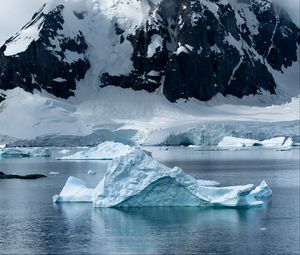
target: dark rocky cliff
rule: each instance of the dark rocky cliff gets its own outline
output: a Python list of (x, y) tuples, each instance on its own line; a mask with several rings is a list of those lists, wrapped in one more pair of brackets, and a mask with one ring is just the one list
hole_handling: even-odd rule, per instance
[[(277, 8), (268, 0), (236, 0), (238, 5), (224, 4), (225, 1), (211, 0), (194, 1), (190, 0), (162, 0), (160, 4), (155, 4), (150, 1), (151, 9), (148, 21), (143, 25), (136, 28), (135, 33), (129, 34), (115, 23), (115, 34), (119, 36), (121, 45), (126, 40), (132, 44), (132, 57), (133, 69), (129, 74), (115, 75), (106, 72), (99, 76), (99, 85), (103, 87), (111, 85), (152, 92), (159, 90), (171, 101), (175, 101), (180, 98), (194, 97), (200, 100), (208, 100), (218, 93), (225, 95), (233, 95), (240, 98), (246, 95), (259, 94), (264, 90), (276, 94), (276, 84), (270, 70), (271, 68), (280, 71), (297, 61), (297, 47), (300, 43), (299, 34), (299, 29), (283, 10)], [(67, 98), (74, 95), (77, 81), (83, 79), (90, 66), (88, 58), (85, 54), (88, 48), (85, 36), (79, 31), (75, 37), (71, 38), (66, 37), (61, 33), (64, 25), (64, 5), (60, 5), (45, 15), (42, 10), (35, 14), (32, 20), (27, 27), (32, 25), (39, 20), (43, 18), (43, 26), (39, 33), (39, 39), (32, 42), (26, 51), (10, 56), (5, 55), (6, 45), (16, 39), (13, 36), (0, 50), (0, 88), (5, 90), (20, 87), (31, 92), (35, 89), (43, 89), (58, 97)], [(83, 57), (71, 62), (65, 61), (65, 51), (75, 52)], [(50, 41), (59, 38), (59, 50), (54, 49)], [(84, 15), (76, 12), (77, 19), (83, 19)], [(252, 24), (254, 18), (256, 23)]]

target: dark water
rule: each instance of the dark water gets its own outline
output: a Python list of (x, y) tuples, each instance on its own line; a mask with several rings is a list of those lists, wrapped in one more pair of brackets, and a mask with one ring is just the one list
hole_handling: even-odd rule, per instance
[[(93, 188), (103, 176), (108, 162), (94, 161), (57, 161), (53, 159), (0, 159), (0, 171), (22, 174), (37, 173), (46, 174), (52, 171), (59, 171), (60, 175), (34, 181), (16, 180), (0, 180), (0, 254), (141, 254), (299, 254), (299, 149), (288, 152), (278, 152), (270, 150), (242, 151), (219, 151), (203, 152), (192, 149), (177, 148), (165, 151), (158, 148), (153, 151), (153, 156), (169, 166), (179, 166), (197, 178), (217, 180), (224, 185), (229, 185), (253, 183), (258, 184), (264, 178), (273, 190), (274, 195), (262, 208), (242, 209), (158, 208), (108, 209), (93, 208), (90, 204), (70, 204), (56, 205), (52, 203), (52, 196), (59, 193), (68, 176), (72, 175), (85, 180)], [(94, 170), (97, 174), (92, 176), (87, 174), (88, 170)]]

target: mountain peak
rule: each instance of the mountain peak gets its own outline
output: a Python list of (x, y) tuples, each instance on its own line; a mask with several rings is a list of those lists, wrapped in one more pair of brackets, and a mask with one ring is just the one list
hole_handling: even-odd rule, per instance
[(240, 97), (265, 91), (275, 94), (277, 84), (273, 73), (288, 68), (298, 61), (297, 48), (300, 42), (299, 29), (283, 11), (275, 8), (271, 0), (203, 0), (199, 1), (185, 0), (130, 0), (126, 1), (114, 0), (52, 0), (46, 4), (33, 16), (32, 20), (2, 46), (0, 52), (0, 89), (4, 90), (20, 87), (31, 92), (35, 89), (44, 90), (58, 97), (67, 98), (74, 95), (78, 87), (91, 82), (95, 87), (116, 86), (151, 92), (159, 90), (172, 102), (180, 98), (194, 97), (200, 100), (208, 100), (218, 93)]

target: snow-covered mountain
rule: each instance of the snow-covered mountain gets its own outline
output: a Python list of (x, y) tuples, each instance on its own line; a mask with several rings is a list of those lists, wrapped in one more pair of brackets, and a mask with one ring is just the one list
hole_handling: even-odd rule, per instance
[(53, 0), (48, 2), (33, 16), (32, 20), (2, 46), (0, 50), (0, 102), (0, 139), (0, 143), (25, 146), (52, 146), (95, 145), (104, 141), (112, 141), (150, 145), (165, 144), (171, 145), (188, 144), (215, 146), (226, 136), (263, 140), (278, 136), (291, 137), (294, 144), (299, 143), (299, 49), (299, 29), (284, 11), (268, 0), (214, 0), (150, 0)]
[[(280, 87), (296, 86), (293, 84), (281, 84), (282, 79), (278, 79), (282, 73), (286, 76), (298, 66), (297, 49), (300, 43), (299, 29), (292, 21), (284, 10), (273, 4), (270, 0), (102, 0), (52, 0), (45, 4), (19, 32), (6, 41), (0, 50), (0, 100), (6, 97), (6, 91), (19, 87), (27, 91), (43, 90), (57, 97), (68, 99), (80, 90), (85, 90), (85, 94), (93, 93), (92, 87), (115, 86), (164, 94), (172, 102), (182, 98), (194, 98), (206, 101), (219, 93), (224, 96), (231, 95), (241, 98), (246, 95), (257, 94), (267, 91), (271, 94), (281, 93)], [(291, 91), (287, 88), (281, 91)]]

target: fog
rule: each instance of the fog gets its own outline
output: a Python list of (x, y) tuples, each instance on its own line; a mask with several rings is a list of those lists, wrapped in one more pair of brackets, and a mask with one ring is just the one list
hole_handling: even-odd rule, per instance
[(300, 1), (298, 0), (273, 0), (274, 4), (275, 3), (286, 10), (287, 11), (289, 15), (295, 23), (299, 26), (300, 26), (299, 15), (300, 10), (299, 3)]

